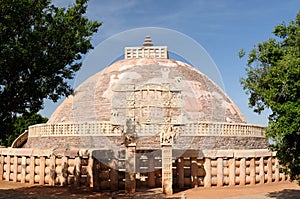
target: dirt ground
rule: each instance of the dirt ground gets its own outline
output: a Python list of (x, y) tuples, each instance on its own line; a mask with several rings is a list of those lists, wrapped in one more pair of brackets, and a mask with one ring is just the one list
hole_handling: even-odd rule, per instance
[[(164, 198), (160, 188), (147, 190), (139, 190), (135, 195), (125, 195), (123, 191), (115, 192), (111, 193), (107, 192), (94, 192), (88, 188), (62, 187), (36, 186), (31, 186), (27, 184), (0, 181), (0, 199), (4, 198), (23, 199), (41, 199), (48, 198), (52, 199), (83, 198), (105, 198), (103, 199), (116, 198)], [(284, 182), (277, 183), (242, 187), (225, 187), (219, 188), (215, 187), (211, 188), (205, 188), (201, 187), (177, 192), (173, 196), (167, 198), (179, 198), (194, 199), (266, 199), (300, 199), (300, 187), (296, 183)]]
[(296, 183), (292, 183), (287, 181), (285, 182), (275, 183), (259, 185), (259, 184), (252, 186), (247, 186), (225, 187), (219, 188), (215, 187), (211, 188), (199, 188), (191, 189), (181, 192), (175, 194), (174, 196), (180, 196), (185, 193), (187, 199), (300, 199), (300, 186)]

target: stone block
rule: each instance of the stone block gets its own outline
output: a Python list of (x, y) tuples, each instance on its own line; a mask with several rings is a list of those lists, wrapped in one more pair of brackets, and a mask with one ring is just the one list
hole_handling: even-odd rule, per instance
[(202, 152), (203, 151), (195, 150), (187, 150), (173, 149), (172, 152), (173, 157), (199, 157), (199, 152), (201, 156)]
[(255, 157), (255, 152), (257, 151), (253, 149), (251, 150), (235, 150), (234, 153), (234, 157), (239, 158)]
[(272, 152), (267, 149), (259, 149), (255, 150), (255, 157), (265, 157), (273, 155), (272, 154)]
[(204, 150), (202, 151), (205, 158), (206, 157), (215, 158), (222, 157), (233, 157), (234, 152), (231, 150)]

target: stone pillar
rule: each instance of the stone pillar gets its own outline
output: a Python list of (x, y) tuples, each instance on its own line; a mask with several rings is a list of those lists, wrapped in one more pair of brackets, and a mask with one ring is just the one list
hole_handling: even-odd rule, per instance
[(13, 182), (17, 182), (18, 167), (18, 157), (16, 156), (14, 156), (13, 167)]
[(154, 188), (155, 186), (155, 166), (154, 159), (153, 155), (149, 155), (148, 158), (148, 171), (149, 169), (148, 174), (149, 186), (150, 188)]
[(94, 187), (94, 181), (93, 170), (94, 160), (91, 154), (88, 159), (87, 172), (87, 182), (89, 187)]
[(259, 164), (259, 172), (260, 184), (264, 184), (265, 179), (264, 164), (264, 157), (260, 157)]
[(26, 179), (26, 158), (27, 157), (23, 156), (21, 162), (21, 183), (25, 183)]
[(246, 176), (246, 162), (245, 158), (241, 158), (240, 163), (240, 174), (239, 179), (240, 177), (240, 185), (245, 185), (246, 183), (246, 178), (245, 180)]
[(125, 160), (126, 170), (125, 179), (125, 193), (135, 193), (136, 185), (135, 171), (136, 167), (136, 144), (132, 143), (126, 146), (126, 156)]
[(4, 165), (4, 156), (2, 155), (0, 155), (0, 181), (4, 180), (3, 179)]
[[(62, 165), (61, 163), (62, 170), (60, 178), (60, 182), (61, 186), (65, 186), (67, 185), (68, 171), (68, 159), (65, 155), (63, 158), (62, 156)], [(88, 165), (88, 177), (90, 174), (90, 165)]]
[(7, 155), (6, 160), (6, 175), (5, 180), (8, 181), (10, 180), (10, 173), (11, 163), (11, 159), (10, 155)]
[(269, 157), (267, 163), (267, 182), (270, 183), (272, 182), (272, 157)]
[[(35, 158), (36, 157), (32, 156), (30, 158), (30, 164), (29, 168), (30, 166), (30, 172), (29, 170), (30, 175), (29, 182), (30, 184), (34, 184), (35, 170)], [(54, 167), (54, 173), (55, 171), (55, 165)], [(50, 170), (50, 173), (51, 175), (51, 171), (52, 167)], [(54, 162), (55, 164), (55, 159)]]
[[(45, 158), (46, 157), (42, 156), (40, 158), (40, 178), (39, 183), (40, 185), (44, 185), (45, 181), (45, 165), (46, 163)], [(25, 168), (26, 170), (26, 157), (24, 157), (25, 163)], [(22, 170), (23, 168), (23, 156), (22, 158)], [(24, 172), (24, 177), (25, 175), (25, 171)], [(24, 180), (25, 182), (25, 177)], [(22, 172), (23, 173), (23, 169)], [(23, 174), (21, 175), (23, 176)]]
[(204, 187), (211, 187), (211, 159), (209, 158), (205, 158), (204, 167), (205, 172), (204, 183)]
[(197, 159), (196, 157), (192, 157), (191, 159), (190, 157), (191, 163), (191, 187), (195, 188), (198, 187), (198, 168)]
[(135, 157), (135, 173), (136, 179), (139, 179), (139, 181), (136, 181), (136, 188), (141, 186), (140, 178), (141, 176), (140, 169), (141, 159), (140, 161), (141, 156), (142, 155), (137, 153)]
[(179, 157), (177, 161), (177, 175), (178, 187), (180, 188), (184, 188), (184, 159), (183, 157)]
[(162, 145), (162, 185), (163, 193), (169, 196), (173, 194), (172, 186), (173, 182), (172, 163), (172, 145), (169, 145), (165, 144), (167, 145)]
[(81, 158), (79, 157), (75, 157), (75, 161), (74, 172), (74, 185), (76, 186), (80, 186), (81, 172)]
[(256, 168), (255, 163), (255, 158), (251, 158), (250, 163), (250, 185), (255, 185), (256, 183), (256, 171), (255, 166)]
[(275, 182), (279, 182), (280, 180), (279, 164), (279, 162), (277, 158), (275, 158)]
[(280, 180), (285, 181), (286, 179), (286, 174), (284, 173), (282, 173), (282, 179)]
[(93, 164), (93, 179), (94, 177), (93, 182), (94, 180), (93, 186), (93, 190), (96, 191), (100, 191), (100, 179), (99, 174), (101, 166), (101, 161), (100, 161), (96, 159), (94, 159)]
[(119, 181), (118, 177), (119, 173), (118, 172), (118, 160), (115, 158), (114, 157), (111, 161), (110, 166), (111, 169), (110, 174), (110, 187), (112, 191), (117, 191), (118, 189), (118, 179)]
[(217, 185), (218, 187), (222, 187), (223, 185), (223, 158), (219, 157), (218, 159), (217, 157)]
[(229, 186), (235, 186), (236, 169), (235, 162), (235, 158), (233, 157), (228, 161), (229, 163)]

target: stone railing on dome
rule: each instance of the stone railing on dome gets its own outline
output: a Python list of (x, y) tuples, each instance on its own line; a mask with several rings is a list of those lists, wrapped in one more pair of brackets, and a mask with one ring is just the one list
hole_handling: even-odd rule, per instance
[[(120, 126), (114, 125), (108, 122), (96, 122), (92, 123), (69, 123), (47, 124), (42, 124), (34, 125), (29, 127), (29, 137), (50, 136), (95, 136), (93, 135), (102, 136), (120, 136), (124, 128)], [(174, 125), (175, 131), (181, 136), (232, 136), (255, 137), (265, 137), (265, 128), (261, 126), (249, 124), (241, 124), (210, 122), (202, 122), (200, 123), (195, 123)], [(155, 135), (160, 133), (165, 124), (153, 124), (149, 125), (136, 125), (135, 129), (138, 136), (144, 136)]]
[(121, 130), (117, 129), (113, 129), (111, 124), (108, 122), (95, 122), (91, 123), (69, 123), (47, 124), (42, 124), (34, 125), (29, 127), (29, 137), (34, 137), (45, 136), (43, 137), (52, 136), (73, 136), (94, 135), (103, 135), (107, 136), (112, 135), (121, 135)]
[(183, 132), (180, 132), (180, 135), (189, 136), (196, 136), (194, 135), (201, 136), (240, 136), (259, 137), (265, 137), (265, 128), (261, 126), (250, 124), (244, 124), (240, 123), (236, 124), (232, 123), (210, 122), (200, 122), (202, 123), (184, 125), (184, 128)]
[[(261, 137), (265, 137), (265, 128), (261, 126), (249, 124), (233, 123), (210, 122), (201, 122), (199, 123), (195, 123), (174, 125), (176, 133), (182, 136), (236, 136)], [(165, 124), (157, 124), (153, 125), (136, 125), (136, 131), (140, 136), (146, 135), (148, 136), (154, 133), (159, 133), (164, 125)]]

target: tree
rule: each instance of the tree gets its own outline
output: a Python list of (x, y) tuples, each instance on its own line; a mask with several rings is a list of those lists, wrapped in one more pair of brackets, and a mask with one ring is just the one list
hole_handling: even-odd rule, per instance
[[(300, 184), (300, 12), (298, 12), (296, 19), (288, 24), (283, 23), (276, 26), (273, 32), (277, 39), (272, 38), (267, 41), (260, 43), (249, 52), (246, 70), (246, 77), (241, 79), (241, 83), (249, 96), (249, 105), (253, 108), (255, 112), (260, 113), (267, 108), (272, 112), (269, 116), (269, 123), (266, 132), (267, 137), (273, 140), (274, 144), (271, 145), (271, 149), (277, 151), (277, 156), (284, 169), (290, 176), (290, 180), (297, 180)], [(243, 50), (239, 53), (240, 57), (245, 54)]]
[(12, 124), (13, 128), (12, 132), (8, 135), (7, 143), (5, 143), (6, 145), (11, 146), (14, 140), (21, 134), (26, 130), (27, 130), (30, 125), (32, 125), (42, 123), (46, 123), (48, 119), (44, 117), (43, 118), (40, 114), (34, 113), (26, 113), (21, 116), (16, 116), (18, 117), (13, 118)]
[(12, 131), (12, 126), (13, 118), (24, 113), (31, 112), (38, 112), (43, 106), (44, 99), (49, 99), (55, 102), (62, 96), (66, 96), (72, 93), (72, 88), (67, 81), (74, 78), (76, 72), (80, 69), (82, 55), (88, 52), (92, 48), (91, 41), (91, 37), (98, 29), (101, 23), (94, 21), (89, 21), (85, 15), (87, 7), (88, 0), (78, 0), (71, 6), (67, 8), (59, 8), (53, 5), (50, 0), (1, 0), (0, 7), (0, 110), (0, 140), (6, 144), (10, 132)]

